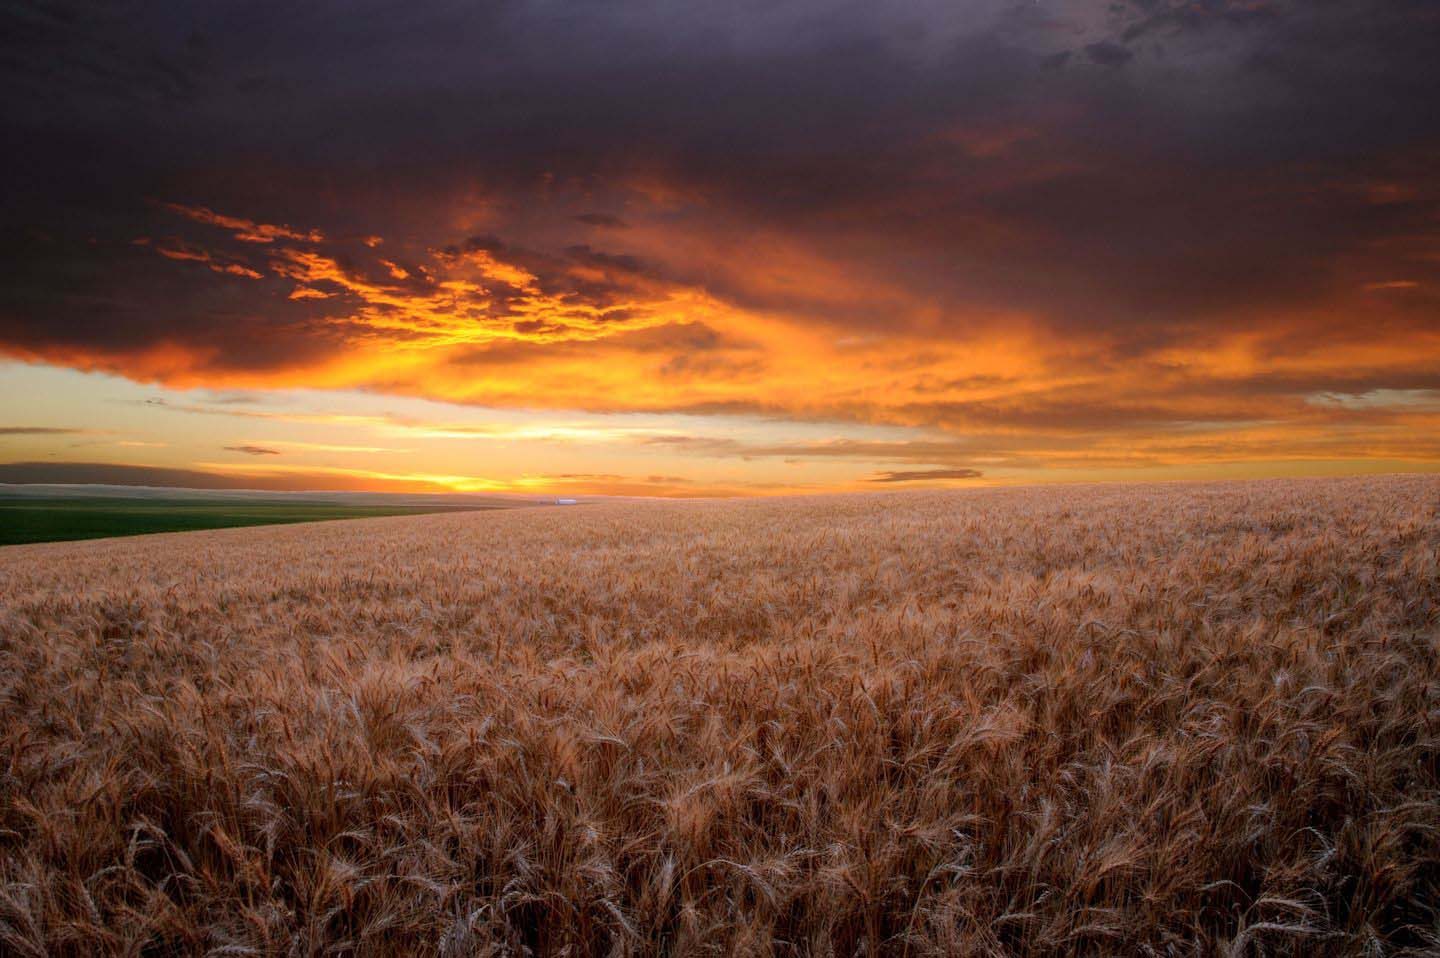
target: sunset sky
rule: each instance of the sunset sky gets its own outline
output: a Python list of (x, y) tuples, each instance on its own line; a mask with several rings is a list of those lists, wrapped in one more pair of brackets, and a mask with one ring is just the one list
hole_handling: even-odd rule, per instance
[(87, 3), (55, 0), (0, 13), (5, 129), (0, 344), (0, 481), (120, 482), (215, 487), (648, 495), (733, 495), (1071, 480), (1241, 477), (1440, 470), (1440, 4), (1430, 0), (987, 0), (830, 3), (332, 2)]

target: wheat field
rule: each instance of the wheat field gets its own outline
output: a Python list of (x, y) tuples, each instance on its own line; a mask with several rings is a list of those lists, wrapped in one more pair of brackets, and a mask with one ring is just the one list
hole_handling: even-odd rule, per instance
[(0, 549), (0, 952), (20, 956), (116, 954), (309, 955), (1421, 955), (1440, 947), (1440, 477), (1396, 477), (1212, 484), (1080, 486), (733, 501), (623, 503), (229, 530)]

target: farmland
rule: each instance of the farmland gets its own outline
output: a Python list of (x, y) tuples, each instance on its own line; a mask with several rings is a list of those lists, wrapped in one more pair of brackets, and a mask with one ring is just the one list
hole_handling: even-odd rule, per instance
[(155, 533), (397, 515), (408, 515), (450, 510), (437, 506), (386, 505), (258, 500), (204, 500), (157, 497), (139, 498), (94, 497), (0, 498), (0, 545), (86, 539)]
[(1440, 937), (1440, 478), (1401, 476), (1205, 484), (1064, 486), (726, 501), (644, 502), (399, 517), (0, 548), (0, 950), (13, 955), (182, 954), (774, 954), (778, 955), (1435, 954)]

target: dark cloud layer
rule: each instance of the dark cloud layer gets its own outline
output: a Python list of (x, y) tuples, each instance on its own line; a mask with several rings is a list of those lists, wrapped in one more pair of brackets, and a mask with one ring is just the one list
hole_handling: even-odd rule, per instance
[[(54, 0), (7, 7), (0, 49), (0, 104), (14, 148), (0, 156), (0, 351), (171, 383), (341, 384), (424, 394), (445, 377), (346, 360), (357, 352), (443, 346), (465, 401), (616, 408), (616, 390), (595, 369), (629, 355), (633, 376), (658, 384), (625, 400), (643, 407), (896, 420), (951, 429), (1098, 430), (1190, 421), (1253, 420), (1261, 396), (1297, 408), (1314, 392), (1431, 387), (1440, 298), (1440, 14), (1431, 0), (978, 0), (974, 2), (597, 4), (336, 2), (84, 3)], [(765, 317), (831, 343), (906, 341), (884, 357), (854, 355), (857, 375), (889, 370), (855, 389), (776, 396), (785, 352), (736, 317)], [(966, 396), (925, 357), (1022, 334), (1036, 360), (1012, 390)], [(1320, 361), (1314, 345), (1357, 353), (1353, 363)], [(541, 365), (546, 375), (519, 383), (513, 370)], [(876, 400), (901, 381), (904, 401)], [(1206, 367), (1179, 357), (1209, 351)]]
[(892, 471), (883, 473), (867, 481), (878, 483), (900, 483), (974, 479), (979, 478), (984, 474), (978, 470), (967, 468), (963, 469), (938, 469), (907, 471)]
[(65, 435), (86, 434), (88, 430), (78, 428), (62, 427), (13, 426), (0, 426), (0, 436), (42, 436)]

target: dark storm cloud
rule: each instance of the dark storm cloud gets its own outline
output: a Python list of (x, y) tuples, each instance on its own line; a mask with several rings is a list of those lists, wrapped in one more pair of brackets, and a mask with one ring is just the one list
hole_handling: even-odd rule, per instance
[[(1046, 337), (1077, 342), (1101, 369), (1268, 320), (1272, 342), (1302, 342), (1318, 333), (1305, 316), (1344, 300), (1351, 327), (1320, 330), (1344, 343), (1381, 327), (1395, 341), (1434, 325), (1436, 160), (1440, 155), (1440, 19), (1431, 0), (1145, 0), (730, 4), (360, 3), (52, 3), (6, 8), (0, 105), (14, 144), (0, 159), (7, 188), (0, 210), (0, 348), (89, 368), (108, 357), (139, 378), (166, 378), (178, 370), (305, 368), (331, 358), (416, 297), (538, 343), (577, 335), (574, 310), (593, 310), (580, 351), (605, 349), (595, 328), (631, 321), (655, 283), (693, 288), (737, 306), (831, 329), (963, 339), (1001, 313), (1027, 316)], [(672, 379), (753, 374), (765, 360), (676, 348), (659, 373)], [(914, 414), (965, 420), (1064, 419), (1066, 407), (1017, 409), (991, 402)], [(446, 293), (441, 267), (480, 254), (502, 262), (477, 293)], [(807, 250), (833, 273), (808, 278), (754, 248), (757, 237)], [(1105, 409), (1105, 397), (1074, 406), (1077, 425), (1146, 419), (1143, 401)], [(539, 348), (504, 344), (469, 354), (478, 366)], [(1355, 301), (1358, 289), (1388, 281), (1415, 295)], [(409, 316), (385, 327), (395, 339), (421, 334)], [(1308, 378), (1307, 389), (1339, 388), (1345, 372)], [(733, 408), (735, 400), (697, 398), (687, 408)], [(858, 288), (836, 294), (834, 275)]]
[(629, 225), (618, 216), (602, 213), (585, 213), (575, 216), (575, 220), (590, 226), (602, 228), (621, 229), (625, 228)]
[(1281, 15), (1283, 9), (1293, 9), (1294, 4), (1289, 0), (1178, 0), (1131, 0), (1124, 5), (1130, 9), (1130, 21), (1123, 31), (1124, 41), (1129, 42), (1147, 35), (1166, 34), (1186, 30), (1205, 30), (1229, 24), (1242, 25), (1257, 21), (1273, 20)]
[(611, 254), (592, 249), (588, 244), (578, 244), (566, 248), (565, 252), (575, 262), (604, 271), (614, 271), (624, 273), (641, 273), (646, 271), (645, 265), (635, 256), (624, 254)]
[(1105, 66), (1119, 66), (1133, 59), (1135, 55), (1133, 51), (1126, 46), (1109, 41), (1102, 41), (1085, 46), (1086, 54), (1092, 62)]
[[(303, 362), (323, 351), (323, 345), (292, 335), (308, 311), (300, 304), (288, 304), (276, 281), (258, 282), (251, 276), (213, 268), (209, 255), (178, 243), (136, 244), (137, 236), (116, 235), (108, 239), (57, 234), (14, 236), (0, 242), (4, 263), (0, 294), (0, 341), (19, 353), (86, 356), (97, 353), (124, 353), (189, 340), (220, 356), (228, 366), (261, 369)], [(125, 232), (152, 224), (143, 202)], [(166, 255), (185, 250), (184, 256)]]

